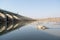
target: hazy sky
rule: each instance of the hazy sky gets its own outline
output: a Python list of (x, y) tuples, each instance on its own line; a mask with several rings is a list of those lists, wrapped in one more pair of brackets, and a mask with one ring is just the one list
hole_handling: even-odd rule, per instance
[(29, 17), (38, 18), (51, 17), (60, 17), (60, 0), (0, 0), (0, 8), (6, 10), (16, 13), (20, 14), (21, 15), (28, 16)]

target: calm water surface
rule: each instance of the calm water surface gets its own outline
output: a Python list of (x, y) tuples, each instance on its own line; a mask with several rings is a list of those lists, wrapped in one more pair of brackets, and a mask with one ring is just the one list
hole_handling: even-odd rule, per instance
[(0, 36), (0, 40), (60, 40), (60, 25), (54, 25), (51, 23), (47, 24), (49, 23), (45, 23), (41, 25), (44, 25), (50, 29), (46, 29), (44, 30), (38, 29), (36, 24), (32, 24), (23, 26), (20, 28), (10, 32)]

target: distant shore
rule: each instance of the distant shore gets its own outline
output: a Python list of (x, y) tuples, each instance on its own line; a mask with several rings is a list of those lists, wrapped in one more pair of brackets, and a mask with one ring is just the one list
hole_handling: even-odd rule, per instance
[(48, 18), (36, 19), (37, 21), (44, 22), (60, 22), (60, 17), (55, 17), (57, 18)]

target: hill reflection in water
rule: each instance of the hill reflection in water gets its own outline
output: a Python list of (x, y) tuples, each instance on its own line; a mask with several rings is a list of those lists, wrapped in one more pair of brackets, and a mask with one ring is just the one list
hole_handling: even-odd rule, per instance
[[(33, 25), (37, 25), (36, 24), (25, 26), (26, 25), (32, 23), (29, 21), (22, 21), (20, 22), (9, 23), (6, 25), (5, 23), (1, 23), (0, 26), (1, 28), (0, 29), (2, 28), (5, 30), (2, 31), (0, 30), (0, 38), (2, 40), (60, 40), (60, 31), (59, 33), (60, 30), (59, 29), (55, 30), (57, 29), (52, 29), (40, 30), (36, 28), (38, 27)], [(54, 28), (56, 27), (48, 24), (46, 24), (44, 22), (44, 26), (45, 24), (47, 27), (51, 26), (49, 27), (54, 27)], [(7, 27), (5, 29), (3, 27)], [(16, 30), (16, 29), (20, 29), (20, 30)], [(21, 27), (22, 28), (20, 28), (20, 27)], [(14, 30), (16, 31), (13, 31)], [(12, 31), (12, 32), (11, 33), (11, 31)], [(7, 35), (7, 33), (8, 33), (8, 34)]]
[(20, 22), (16, 21), (18, 22), (14, 22), (4, 23), (0, 23), (0, 35), (2, 35), (8, 33), (21, 27), (30, 23), (32, 22), (30, 21), (18, 21)]

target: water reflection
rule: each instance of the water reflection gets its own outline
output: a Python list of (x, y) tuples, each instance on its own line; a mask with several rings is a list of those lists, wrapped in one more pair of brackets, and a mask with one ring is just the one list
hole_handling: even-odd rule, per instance
[(60, 27), (60, 22), (41, 22), (43, 23), (39, 22), (36, 22), (35, 24), (37, 29), (40, 30), (51, 29), (60, 29), (60, 28), (59, 25)]
[(17, 21), (15, 22), (9, 22), (5, 23), (7, 22), (1, 23), (0, 24), (0, 35), (2, 35), (12, 31), (21, 27), (27, 24), (31, 23), (31, 21), (18, 21), (20, 22)]
[[(59, 33), (60, 30), (49, 30), (50, 29), (44, 30), (36, 30), (34, 25), (29, 25), (31, 26), (27, 25), (29, 26), (24, 26), (32, 22), (29, 21), (19, 21), (21, 22), (8, 23), (8, 25), (4, 24), (6, 23), (0, 23), (3, 25), (0, 25), (2, 27), (0, 29), (3, 28), (4, 30), (0, 32), (0, 35), (3, 35), (1, 36), (0, 37), (0, 40), (59, 40), (60, 38), (60, 36), (59, 38), (60, 34), (60, 31)], [(19, 28), (21, 30), (15, 30)], [(7, 27), (5, 29), (3, 27)], [(46, 25), (45, 23), (44, 27)], [(55, 35), (59, 35), (59, 36), (57, 36)], [(9, 33), (10, 31), (11, 33)], [(50, 24), (50, 26), (51, 26), (51, 25)], [(36, 25), (36, 27), (37, 27), (37, 26)], [(52, 27), (53, 27), (53, 26), (52, 25)], [(13, 31), (14, 30), (16, 31)], [(13, 32), (11, 32), (11, 31), (12, 31)], [(6, 34), (7, 33), (9, 34)], [(4, 35), (5, 34), (7, 35)]]

